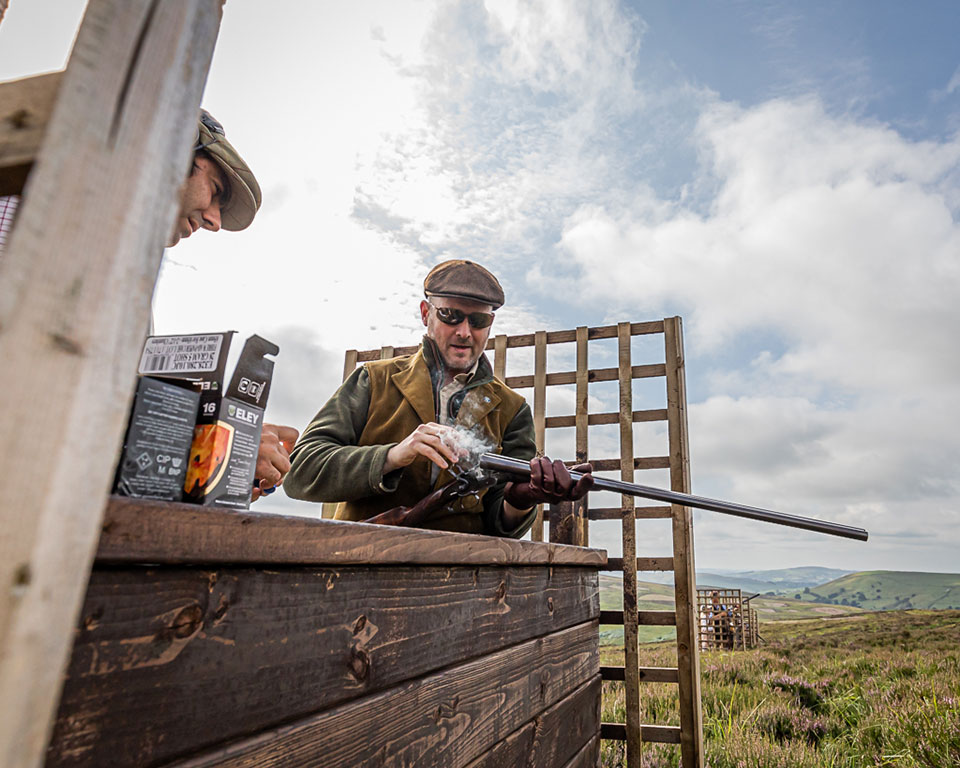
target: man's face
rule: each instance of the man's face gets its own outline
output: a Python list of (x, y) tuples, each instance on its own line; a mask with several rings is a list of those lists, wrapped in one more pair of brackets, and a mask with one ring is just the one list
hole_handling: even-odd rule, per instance
[(221, 228), (221, 205), (224, 201), (228, 187), (225, 175), (218, 164), (202, 154), (197, 154), (194, 159), (191, 173), (180, 190), (180, 208), (175, 227), (167, 247), (171, 247), (177, 244), (181, 238), (186, 238), (201, 228), (216, 232)]
[[(471, 327), (466, 315), (477, 312), (492, 314), (492, 306), (464, 299), (443, 297), (433, 297), (428, 301), (421, 301), (420, 307), (422, 320), (427, 329), (427, 336), (435, 342), (445, 365), (450, 370), (456, 372), (469, 371), (483, 352), (492, 326), (478, 329)], [(447, 325), (440, 320), (434, 307), (440, 307), (460, 310), (465, 316), (458, 325)]]

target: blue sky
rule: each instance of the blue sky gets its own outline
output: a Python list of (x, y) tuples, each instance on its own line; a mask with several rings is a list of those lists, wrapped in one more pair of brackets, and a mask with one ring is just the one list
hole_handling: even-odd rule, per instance
[[(865, 526), (873, 535), (866, 546), (701, 514), (697, 518), (697, 558), (701, 567), (776, 567), (794, 565), (960, 571), (956, 519), (960, 506), (960, 368), (955, 339), (960, 323), (960, 92), (960, 6), (951, 2), (575, 2), (571, 0), (316, 4), (230, 0), (204, 99), (262, 182), (265, 206), (246, 233), (195, 236), (168, 253), (154, 303), (158, 331), (183, 332), (231, 327), (273, 338), (282, 347), (268, 417), (303, 427), (339, 381), (343, 349), (410, 343), (418, 339), (417, 289), (428, 268), (445, 257), (474, 257), (501, 275), (508, 298), (496, 330), (512, 333), (683, 315), (685, 327), (694, 492)], [(50, 2), (14, 3), (0, 29), (0, 78), (62, 67), (83, 3), (56, 3), (59, 28), (44, 27)], [(668, 532), (651, 523), (641, 529), (641, 555), (664, 554)], [(660, 452), (665, 436), (649, 425), (636, 428), (639, 445)], [(570, 413), (573, 394), (559, 390), (548, 397), (548, 413)], [(309, 514), (315, 510), (274, 496), (263, 508)], [(618, 553), (616, 531), (599, 525), (593, 541)], [(590, 436), (594, 450), (606, 454), (617, 438), (601, 429)], [(608, 410), (616, 393), (598, 386), (592, 406)], [(560, 434), (547, 448), (560, 455), (571, 452)], [(662, 473), (638, 474), (638, 483), (663, 484)], [(638, 383), (637, 402), (660, 394)], [(550, 366), (570, 366), (561, 350)], [(638, 342), (637, 357), (658, 353)], [(510, 373), (530, 363), (518, 356)]]

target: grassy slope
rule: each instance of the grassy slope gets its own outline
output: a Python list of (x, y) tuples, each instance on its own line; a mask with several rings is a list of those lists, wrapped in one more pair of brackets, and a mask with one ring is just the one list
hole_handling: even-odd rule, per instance
[[(765, 625), (771, 621), (788, 620), (855, 613), (861, 610), (854, 607), (819, 604), (780, 597), (761, 597), (753, 600), (752, 605), (757, 609), (761, 634), (765, 633)], [(664, 585), (638, 581), (638, 610), (672, 610), (674, 606), (674, 594), (672, 585)], [(618, 610), (622, 608), (622, 594), (621, 579), (601, 574), (600, 581), (600, 601), (602, 610)], [(640, 627), (638, 631), (640, 643), (654, 642), (675, 638), (675, 630), (671, 627)], [(603, 626), (601, 630), (601, 645), (622, 645), (622, 628)]]
[[(701, 654), (705, 747), (707, 763), (712, 768), (860, 768), (879, 766), (943, 768), (960, 765), (960, 611), (898, 611), (773, 623), (766, 628), (767, 645), (753, 651), (720, 651)], [(641, 722), (678, 725), (676, 685), (656, 684), (641, 687)], [(604, 683), (603, 721), (625, 721), (622, 683)], [(644, 768), (677, 767), (680, 751), (674, 746), (644, 745)], [(676, 663), (676, 648), (669, 643), (641, 646), (641, 666), (669, 666)], [(622, 743), (603, 742), (603, 767), (622, 766)], [(622, 664), (621, 652), (603, 649), (603, 664)]]
[(870, 610), (937, 609), (960, 609), (960, 574), (884, 571), (866, 571), (848, 575), (802, 592), (802, 599), (816, 602), (845, 603)]

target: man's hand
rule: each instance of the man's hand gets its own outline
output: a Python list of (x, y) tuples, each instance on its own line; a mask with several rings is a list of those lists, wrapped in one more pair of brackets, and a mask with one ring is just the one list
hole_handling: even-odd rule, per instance
[(455, 430), (451, 427), (431, 422), (419, 425), (411, 434), (388, 451), (382, 474), (386, 475), (397, 469), (408, 466), (419, 456), (425, 457), (442, 469), (447, 469), (449, 465), (458, 461), (460, 456), (455, 447)]
[(526, 510), (538, 503), (556, 503), (564, 501), (574, 501), (583, 497), (593, 485), (592, 464), (581, 464), (572, 468), (584, 475), (575, 483), (564, 463), (560, 460), (552, 461), (547, 457), (530, 460), (531, 476), (529, 481), (511, 483), (506, 486), (504, 500), (517, 510)]
[(251, 500), (255, 501), (267, 492), (281, 485), (283, 478), (290, 469), (290, 454), (299, 436), (299, 431), (291, 427), (264, 423), (262, 432), (255, 473), (255, 483)]

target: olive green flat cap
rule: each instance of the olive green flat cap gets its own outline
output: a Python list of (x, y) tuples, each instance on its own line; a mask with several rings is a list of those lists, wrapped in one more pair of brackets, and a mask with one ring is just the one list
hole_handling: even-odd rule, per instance
[(429, 272), (424, 281), (424, 292), (427, 297), (435, 296), (466, 299), (490, 305), (495, 310), (504, 304), (504, 292), (497, 278), (485, 268), (469, 260), (449, 260), (438, 265)]
[(261, 204), (261, 192), (258, 182), (249, 167), (232, 145), (227, 141), (222, 125), (205, 110), (201, 109), (196, 147), (195, 151), (202, 150), (209, 154), (224, 172), (230, 186), (229, 194), (225, 203), (221, 207), (221, 228), (230, 231), (238, 231), (247, 228), (253, 220)]

